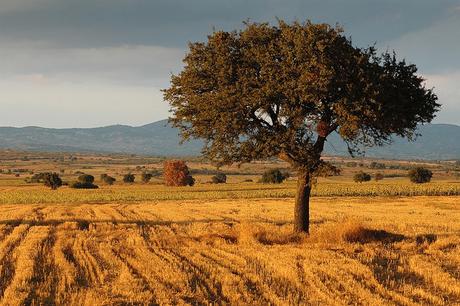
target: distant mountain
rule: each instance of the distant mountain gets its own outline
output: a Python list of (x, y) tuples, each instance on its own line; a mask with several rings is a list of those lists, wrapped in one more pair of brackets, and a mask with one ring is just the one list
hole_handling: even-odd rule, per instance
[(192, 141), (182, 145), (179, 144), (178, 130), (169, 126), (167, 120), (164, 120), (138, 127), (134, 127), (123, 125), (116, 125), (97, 128), (86, 128), (54, 129), (35, 127), (14, 128), (8, 127), (0, 127), (0, 148), (7, 148), (20, 150), (41, 151), (86, 152), (117, 153), (129, 153), (147, 155), (174, 155), (179, 156), (200, 154), (202, 143), (198, 141)]
[[(137, 127), (118, 125), (96, 128), (51, 129), (36, 127), (13, 128), (9, 127), (0, 127), (0, 148), (4, 149), (8, 148), (17, 150), (42, 151), (82, 152), (129, 153), (147, 155), (176, 156), (187, 156), (200, 154), (202, 141), (195, 141), (187, 142), (182, 145), (179, 144), (178, 130), (169, 126), (166, 119), (143, 126)], [(418, 132), (423, 135), (413, 142), (397, 138), (392, 145), (388, 146), (366, 149), (366, 156), (399, 159), (460, 159), (460, 126), (443, 124), (433, 124), (420, 127)], [(346, 147), (338, 135), (331, 135), (325, 147), (326, 153), (332, 155), (348, 155)]]
[[(460, 126), (447, 124), (426, 124), (418, 127), (417, 134), (421, 135), (416, 138), (414, 142), (410, 142), (406, 139), (395, 137), (392, 144), (379, 147), (365, 148), (365, 156), (392, 159), (428, 159), (432, 160), (451, 159), (460, 159)], [(339, 136), (336, 134), (330, 137), (325, 147), (326, 153), (334, 155), (346, 155), (347, 151), (345, 144), (341, 141)]]

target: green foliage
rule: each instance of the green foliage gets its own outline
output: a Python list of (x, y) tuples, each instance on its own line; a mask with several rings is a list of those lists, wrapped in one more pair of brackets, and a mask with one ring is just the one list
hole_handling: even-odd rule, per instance
[(195, 180), (191, 175), (187, 175), (185, 178), (185, 185), (188, 186), (194, 186), (195, 182)]
[(31, 178), (27, 179), (26, 180), (27, 183), (43, 183), (44, 178), (46, 173), (35, 173)]
[(241, 30), (231, 32), (217, 31), (208, 36), (207, 42), (190, 43), (183, 71), (171, 77), (171, 87), (164, 91), (164, 99), (170, 103), (172, 112), (171, 123), (180, 129), (184, 140), (194, 137), (206, 139), (205, 155), (213, 161), (222, 163), (247, 162), (256, 159), (278, 157), (289, 162), (295, 168), (310, 172), (316, 171), (327, 136), (335, 130), (348, 143), (350, 153), (358, 152), (359, 145), (381, 145), (390, 141), (393, 134), (404, 137), (411, 137), (419, 123), (430, 122), (439, 108), (436, 95), (425, 87), (423, 78), (417, 75), (417, 66), (397, 60), (395, 54), (385, 53), (378, 55), (374, 47), (360, 48), (353, 46), (351, 40), (344, 36), (341, 28), (323, 24), (278, 21), (277, 27), (264, 23), (249, 23)]
[(78, 180), (78, 182), (85, 184), (93, 184), (94, 182), (94, 176), (87, 174), (83, 174), (79, 176), (77, 180)]
[(78, 189), (96, 189), (100, 188), (96, 185), (92, 183), (84, 182), (76, 181), (78, 182), (73, 182), (69, 184), (70, 189), (71, 188)]
[(99, 187), (98, 186), (94, 184), (94, 176), (87, 174), (81, 174), (77, 179), (77, 181), (73, 182), (72, 181), (69, 185), (70, 188), (79, 189), (96, 189)]
[(387, 166), (383, 163), (373, 162), (371, 162), (369, 166), (370, 169), (385, 169), (386, 167)]
[(260, 178), (260, 182), (265, 183), (274, 184), (278, 184), (283, 182), (289, 175), (286, 173), (281, 172), (279, 169), (271, 169), (264, 172), (261, 179)]
[(101, 176), (103, 182), (108, 185), (113, 185), (115, 183), (116, 179), (108, 175), (104, 175), (103, 177)]
[(411, 182), (416, 183), (425, 183), (430, 182), (433, 174), (431, 170), (422, 167), (419, 167), (409, 170), (408, 175)]
[(151, 173), (147, 172), (143, 172), (141, 175), (141, 181), (144, 183), (148, 183), (151, 179), (154, 176)]
[(135, 182), (135, 175), (133, 174), (127, 174), (123, 176), (123, 182), (126, 183), (130, 184)]
[(62, 181), (58, 174), (56, 173), (43, 173), (42, 175), (42, 179), (45, 186), (49, 187), (53, 190), (55, 190), (62, 186)]
[(214, 184), (226, 183), (227, 179), (227, 178), (226, 174), (222, 173), (218, 173), (211, 178), (213, 179), (211, 179)]
[(366, 182), (371, 180), (371, 175), (362, 171), (361, 171), (357, 173), (356, 173), (353, 178), (354, 181), (359, 183)]

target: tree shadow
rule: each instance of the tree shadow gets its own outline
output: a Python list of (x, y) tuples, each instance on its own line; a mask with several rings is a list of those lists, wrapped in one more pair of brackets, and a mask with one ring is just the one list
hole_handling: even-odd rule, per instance
[(360, 227), (355, 230), (348, 232), (344, 234), (344, 238), (347, 242), (358, 243), (363, 243), (361, 244), (367, 243), (378, 242), (387, 244), (390, 243), (400, 242), (408, 238), (401, 234), (393, 233), (383, 230), (367, 229), (369, 228)]

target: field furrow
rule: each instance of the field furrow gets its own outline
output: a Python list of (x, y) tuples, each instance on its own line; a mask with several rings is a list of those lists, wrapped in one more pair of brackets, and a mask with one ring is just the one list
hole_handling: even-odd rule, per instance
[[(201, 201), (140, 203), (53, 205), (43, 204), (19, 205), (15, 211), (9, 205), (0, 215), (5, 220), (0, 225), (0, 304), (15, 305), (25, 304), (46, 305), (201, 305), (210, 303), (220, 305), (442, 305), (460, 303), (460, 231), (458, 202), (451, 198), (428, 200), (419, 204), (404, 198), (383, 198), (363, 203), (361, 199), (334, 198), (313, 203), (316, 211), (312, 215), (312, 233), (309, 237), (292, 235), (289, 220), (293, 202), (269, 199), (243, 202), (223, 200), (205, 202)], [(343, 219), (344, 214), (353, 219)]]

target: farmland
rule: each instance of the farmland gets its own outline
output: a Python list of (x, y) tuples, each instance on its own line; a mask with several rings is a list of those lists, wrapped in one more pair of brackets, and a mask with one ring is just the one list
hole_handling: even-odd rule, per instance
[[(311, 203), (311, 235), (292, 234), (292, 218), (295, 181), (291, 179), (281, 184), (272, 185), (258, 183), (257, 179), (264, 169), (286, 166), (275, 161), (220, 169), (228, 174), (228, 184), (208, 184), (213, 167), (206, 162), (193, 160), (189, 163), (198, 183), (192, 187), (164, 187), (160, 175), (148, 183), (122, 184), (119, 176), (129, 171), (137, 175), (146, 169), (161, 170), (161, 160), (139, 160), (130, 156), (116, 159), (103, 156), (79, 156), (76, 162), (44, 154), (22, 160), (15, 155), (3, 156), (0, 169), (29, 169), (18, 176), (12, 171), (5, 171), (0, 177), (0, 303), (8, 305), (33, 304), (83, 305), (142, 304), (180, 305), (184, 304), (283, 305), (289, 304), (364, 305), (443, 305), (460, 303), (460, 184), (455, 167), (445, 168), (451, 164), (426, 164), (435, 173), (433, 182), (419, 185), (410, 183), (404, 175), (405, 170), (387, 168), (379, 171), (388, 176), (380, 182), (353, 183), (350, 176), (357, 171), (364, 170), (373, 173), (365, 160), (355, 168), (343, 162), (342, 176), (319, 178), (314, 188)], [(96, 180), (101, 188), (93, 190), (76, 190), (65, 186), (55, 191), (38, 184), (25, 184), (25, 178), (38, 171), (60, 171), (64, 180), (73, 180), (81, 171), (96, 176), (107, 172), (118, 179), (115, 185), (107, 186)]]

